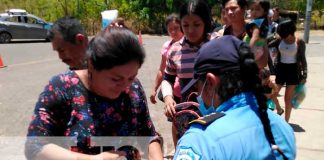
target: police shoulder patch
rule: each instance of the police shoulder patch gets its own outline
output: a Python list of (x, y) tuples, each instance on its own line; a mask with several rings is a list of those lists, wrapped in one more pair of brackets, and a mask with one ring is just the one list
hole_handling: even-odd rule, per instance
[(212, 113), (203, 117), (201, 117), (197, 119), (190, 122), (189, 124), (196, 124), (194, 123), (199, 124), (205, 126), (207, 126), (216, 120), (224, 116), (226, 114), (224, 113), (219, 112), (215, 112), (213, 113)]
[(195, 152), (194, 151), (191, 147), (185, 147), (181, 146), (175, 158), (175, 160), (200, 160), (202, 156)]

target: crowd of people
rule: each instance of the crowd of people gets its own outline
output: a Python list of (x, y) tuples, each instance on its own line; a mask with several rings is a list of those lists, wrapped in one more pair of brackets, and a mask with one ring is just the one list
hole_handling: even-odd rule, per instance
[[(203, 0), (190, 0), (179, 7), (179, 13), (174, 13), (166, 17), (165, 24), (170, 40), (164, 43), (161, 50), (161, 62), (151, 91), (148, 95), (151, 103), (156, 104), (158, 99), (164, 103), (164, 113), (168, 121), (175, 121), (176, 105), (188, 101), (196, 101), (199, 105), (197, 113), (201, 118), (191, 121), (183, 136), (173, 124), (171, 132), (175, 149), (174, 159), (296, 159), (296, 144), (293, 131), (288, 123), (292, 109), (292, 99), (296, 85), (307, 82), (307, 63), (305, 53), (305, 42), (296, 35), (296, 24), (290, 19), (279, 18), (277, 7), (271, 8), (269, 0), (221, 0), (221, 18), (223, 26), (213, 29), (210, 6)], [(58, 52), (59, 58), (70, 67), (66, 72), (53, 76), (40, 95), (35, 107), (28, 130), (25, 152), (27, 159), (140, 159), (140, 151), (131, 147), (112, 148), (104, 151), (91, 146), (90, 137), (117, 136), (150, 137), (147, 148), (148, 158), (156, 160), (163, 159), (163, 136), (157, 132), (151, 119), (145, 93), (140, 81), (135, 77), (145, 60), (145, 51), (137, 37), (126, 25), (123, 18), (118, 18), (89, 41), (80, 21), (73, 17), (66, 16), (57, 20), (48, 34), (54, 50)], [(38, 139), (38, 137), (69, 137), (76, 140), (76, 145), (73, 149), (65, 148), (46, 139)], [(282, 87), (285, 87), (284, 100), (284, 109), (280, 104), (277, 97)], [(276, 107), (269, 107), (269, 101), (273, 102)], [(269, 77), (275, 75), (275, 82)], [(195, 98), (188, 98), (195, 92)]]

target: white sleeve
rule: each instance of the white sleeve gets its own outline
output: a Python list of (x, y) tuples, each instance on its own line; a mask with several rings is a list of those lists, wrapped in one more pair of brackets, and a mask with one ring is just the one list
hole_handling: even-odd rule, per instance
[(164, 98), (169, 95), (172, 96), (173, 96), (173, 90), (171, 85), (168, 81), (164, 80), (163, 80), (161, 84), (161, 89), (163, 97)]

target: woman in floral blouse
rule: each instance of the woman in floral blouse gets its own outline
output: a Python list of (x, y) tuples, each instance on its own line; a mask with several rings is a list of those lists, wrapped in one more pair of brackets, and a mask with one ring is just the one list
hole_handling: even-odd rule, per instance
[[(27, 159), (69, 159), (72, 157), (76, 159), (94, 159), (99, 158), (106, 159), (110, 158), (114, 159), (123, 156), (128, 156), (126, 152), (114, 151), (98, 153), (95, 147), (90, 146), (90, 137), (107, 136), (144, 136), (151, 137), (149, 144), (149, 159), (162, 159), (161, 139), (156, 132), (148, 111), (147, 104), (144, 91), (140, 83), (136, 78), (137, 73), (143, 62), (145, 57), (144, 51), (140, 45), (135, 35), (130, 31), (124, 28), (111, 28), (93, 38), (89, 44), (88, 51), (88, 69), (84, 70), (70, 71), (53, 77), (40, 95), (33, 114), (31, 122), (28, 129), (28, 137), (25, 150)], [(69, 137), (76, 140), (76, 146), (70, 149), (66, 149), (47, 140), (38, 138), (49, 136), (58, 136)]]

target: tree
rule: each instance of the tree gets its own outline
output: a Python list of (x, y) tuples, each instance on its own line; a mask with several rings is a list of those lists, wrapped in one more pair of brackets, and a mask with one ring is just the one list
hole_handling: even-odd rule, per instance
[[(131, 28), (135, 31), (141, 30), (148, 33), (161, 33), (165, 32), (164, 25), (163, 27), (165, 17), (172, 12), (179, 12), (180, 6), (188, 0), (1, 0), (0, 11), (12, 8), (19, 8), (27, 10), (28, 12), (40, 17), (47, 21), (52, 22), (65, 15), (73, 16), (79, 18), (89, 34), (94, 34), (101, 29), (101, 17), (100, 13), (105, 10), (116, 9), (119, 11), (119, 16), (124, 18), (129, 26)], [(288, 0), (284, 1), (280, 0), (271, 0), (272, 6), (278, 6), (284, 10), (293, 10), (298, 11), (301, 17), (303, 17), (306, 9), (306, 0)], [(313, 0), (313, 21), (319, 24), (322, 23), (321, 19), (324, 13), (324, 0)], [(221, 0), (205, 0), (212, 9), (212, 13), (219, 16), (220, 12), (218, 5)]]

